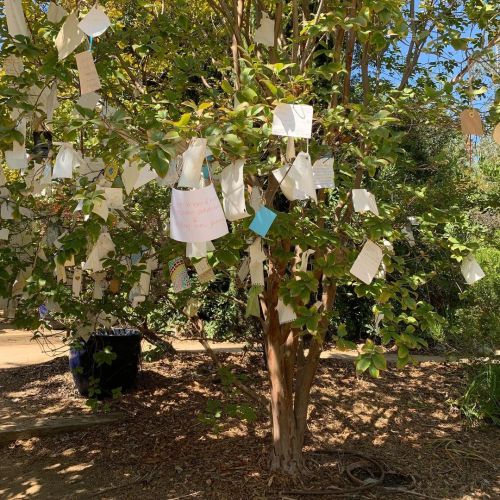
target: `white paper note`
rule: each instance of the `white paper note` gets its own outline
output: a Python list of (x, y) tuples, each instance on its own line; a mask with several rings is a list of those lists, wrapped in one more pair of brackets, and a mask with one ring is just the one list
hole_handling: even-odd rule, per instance
[(368, 240), (363, 247), (350, 270), (350, 273), (366, 284), (370, 284), (376, 275), (383, 257), (382, 249), (376, 244), (370, 240)]
[(11, 76), (19, 77), (24, 69), (24, 65), (21, 58), (11, 54), (5, 58), (3, 65), (3, 69), (6, 75)]
[(461, 271), (467, 283), (468, 284), (472, 284), (480, 280), (485, 276), (484, 272), (477, 261), (472, 254), (470, 254), (463, 259), (461, 266)]
[(63, 143), (60, 148), (56, 157), (55, 162), (54, 169), (52, 174), (52, 178), (72, 178), (73, 174), (73, 169), (77, 167), (80, 163), (80, 159), (79, 156), (73, 148), (71, 144)]
[(8, 240), (9, 238), (9, 232), (10, 232), (8, 228), (4, 228), (0, 229), (0, 240)]
[(5, 160), (8, 167), (12, 169), (26, 169), (28, 166), (28, 155), (25, 146), (17, 143), (13, 143), (13, 150), (4, 152), (5, 156)]
[(193, 264), (197, 273), (200, 283), (206, 283), (211, 281), (215, 279), (215, 275), (212, 268), (205, 257), (201, 260)]
[(22, 0), (4, 0), (4, 14), (7, 22), (8, 32), (13, 38), (17, 35), (22, 35), (28, 37), (31, 35), (27, 27), (26, 21), (22, 5)]
[(170, 237), (177, 241), (195, 243), (200, 242), (204, 242), (222, 237), (229, 232), (226, 220), (221, 205), (212, 183), (209, 186), (191, 191), (183, 191), (172, 188), (172, 197), (170, 211)]
[(105, 187), (104, 189), (104, 193), (109, 209), (124, 209), (123, 200), (123, 189), (119, 188)]
[(221, 174), (221, 185), (223, 197), (223, 207), (226, 217), (230, 221), (235, 221), (249, 216), (246, 209), (244, 192), (245, 194), (245, 189), (243, 177), (243, 172), (244, 160), (237, 160), (223, 170)]
[(103, 8), (96, 4), (91, 9), (78, 25), (81, 30), (90, 37), (97, 37), (103, 34), (107, 29), (110, 25), (110, 21)]
[(316, 189), (331, 188), (335, 187), (334, 181), (333, 158), (321, 158), (316, 160), (312, 167), (314, 183)]
[(274, 20), (269, 17), (267, 13), (263, 12), (262, 13), (261, 21), (259, 26), (256, 30), (254, 34), (254, 44), (262, 44), (268, 47), (274, 46), (274, 35), (275, 25)]
[(356, 212), (363, 212), (370, 211), (378, 216), (379, 212), (374, 195), (365, 189), (353, 189), (352, 192), (353, 205)]
[(114, 252), (115, 246), (109, 234), (109, 233), (104, 232), (100, 234), (98, 239), (88, 256), (87, 260), (83, 267), (86, 270), (90, 270), (96, 272), (103, 270), (102, 264), (102, 260), (106, 258), (110, 252)]
[(93, 207), (92, 212), (96, 214), (100, 217), (106, 222), (109, 214), (109, 209), (107, 201), (104, 199), (95, 199)]
[(301, 151), (297, 156), (289, 173), (289, 174), (295, 182), (295, 188), (297, 192), (303, 193), (317, 203), (317, 196), (313, 178), (313, 174), (311, 160), (309, 154)]
[(307, 199), (307, 196), (296, 188), (296, 184), (294, 179), (290, 175), (291, 170), (293, 166), (286, 165), (278, 169), (272, 171), (273, 175), (278, 182), (281, 190), (287, 199), (291, 201), (298, 200), (302, 200)]
[(273, 113), (272, 135), (287, 136), (301, 138), (311, 138), (313, 113), (313, 106), (305, 105), (282, 104), (277, 105)]
[(285, 305), (281, 299), (278, 299), (278, 302), (276, 308), (277, 313), (278, 311), (279, 321), (280, 324), (284, 324), (289, 323), (293, 321), (297, 318), (296, 314), (293, 309), (290, 305)]
[(286, 151), (285, 156), (287, 162), (291, 162), (296, 156), (295, 145), (295, 141), (293, 137), (287, 137)]
[(81, 94), (83, 95), (101, 89), (101, 84), (93, 59), (91, 51), (85, 51), (75, 55), (79, 76)]
[(132, 191), (139, 176), (139, 169), (137, 161), (132, 161), (126, 160), (123, 167), (123, 171), (121, 175), (122, 181), (124, 185), (126, 194), (129, 195)]
[(78, 18), (75, 12), (72, 12), (66, 19), (61, 28), (56, 38), (55, 43), (58, 53), (59, 61), (65, 58), (75, 50), (85, 39), (85, 34), (78, 26)]
[(186, 243), (186, 257), (191, 258), (199, 258), (206, 257), (208, 252), (214, 252), (215, 248), (211, 241), (206, 242)]
[(98, 103), (100, 99), (100, 95), (94, 92), (91, 92), (80, 96), (76, 103), (79, 106), (86, 109), (94, 110)]
[(197, 188), (200, 186), (201, 172), (202, 165), (205, 158), (205, 154), (207, 141), (205, 138), (193, 138), (190, 143), (188, 149), (182, 154), (182, 173), (178, 182), (178, 187), (186, 187)]
[(83, 271), (79, 268), (75, 268), (73, 273), (72, 288), (72, 292), (74, 297), (79, 297), (81, 293), (83, 276)]
[(138, 176), (134, 184), (134, 189), (138, 189), (144, 185), (157, 178), (158, 176), (156, 172), (149, 164), (146, 164), (140, 168), (139, 167)]
[(47, 13), (47, 20), (52, 23), (56, 24), (60, 22), (68, 13), (67, 12), (63, 7), (53, 2), (50, 2), (49, 7)]

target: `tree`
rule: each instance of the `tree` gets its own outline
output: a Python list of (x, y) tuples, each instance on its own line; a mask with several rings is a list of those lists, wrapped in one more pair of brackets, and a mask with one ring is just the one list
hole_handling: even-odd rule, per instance
[[(202, 283), (175, 295), (168, 284), (168, 262), (185, 254), (185, 245), (167, 238), (166, 227), (176, 160), (193, 137), (206, 137), (214, 158), (209, 169), (212, 180), (231, 162), (244, 158), (244, 179), (254, 206), (264, 205), (277, 214), (259, 253), (265, 262), (265, 284), (249, 288), (247, 314), (259, 316), (268, 359), (273, 437), (271, 468), (294, 475), (302, 471), (309, 399), (327, 328), (335, 320), (337, 347), (348, 347), (345, 327), (336, 312), (337, 289), (351, 285), (357, 295), (375, 301), (374, 314), (384, 314), (380, 332), (384, 344), (396, 343), (399, 368), (411, 361), (410, 350), (425, 343), (420, 334), (441, 320), (430, 305), (418, 299), (417, 291), (453, 258), (460, 261), (471, 249), (449, 238), (446, 224), (454, 214), (435, 208), (429, 198), (422, 213), (414, 214), (415, 200), (425, 200), (425, 188), (412, 192), (407, 205), (390, 205), (391, 194), (406, 187), (384, 182), (384, 171), (407, 161), (401, 142), (414, 122), (450, 122), (446, 112), (461, 96), (450, 81), (459, 61), (423, 65), (418, 62), (425, 49), (444, 54), (448, 46), (474, 47), (474, 61), (490, 55), (494, 35), (492, 6), (479, 2), (421, 3), (419, 10), (398, 0), (327, 2), (263, 2), (213, 0), (167, 5), (163, 2), (105, 2), (114, 27), (98, 38), (88, 41), (102, 85), (99, 105), (90, 109), (78, 105), (78, 75), (72, 55), (58, 62), (53, 42), (64, 19), (54, 24), (41, 15), (37, 5), (24, 6), (31, 37), (8, 35), (2, 18), (2, 59), (13, 55), (23, 60), (24, 70), (0, 81), (2, 151), (11, 150), (13, 141), (31, 143), (19, 126), (27, 117), (34, 140), (41, 131), (53, 142), (73, 144), (80, 170), (71, 179), (53, 180), (45, 188), (40, 174), (61, 150), (50, 145), (48, 159), (39, 158), (33, 145), (27, 174), (6, 169), (8, 180), (2, 195), (14, 218), (4, 223), (13, 232), (1, 250), (0, 295), (18, 299), (17, 320), (35, 328), (41, 323), (37, 309), (50, 298), (49, 312), (77, 336), (90, 332), (99, 322), (108, 325), (118, 322), (136, 326), (151, 339), (165, 322), (165, 309), (181, 311), (186, 303), (190, 324), (201, 331), (204, 325), (196, 312), (196, 301), (212, 287)], [(270, 132), (277, 103), (311, 104), (315, 110), (311, 142), (297, 138), (294, 147), (316, 158), (333, 154), (335, 165), (335, 189), (317, 189), (317, 200), (288, 199), (272, 171), (289, 164), (291, 142)], [(229, 234), (217, 240), (207, 262), (220, 274), (235, 280), (238, 268), (256, 234), (249, 228), (252, 217), (231, 222)], [(109, 234), (113, 243), (92, 282), (110, 286), (100, 299), (85, 272), (86, 283), (80, 296), (64, 285), (67, 267), (77, 272), (102, 234)], [(161, 178), (129, 193), (122, 208), (101, 214), (106, 187), (120, 188), (135, 165), (146, 171), (150, 166)], [(383, 248), (383, 272), (368, 284), (358, 281), (349, 270), (367, 239)], [(367, 341), (357, 362), (357, 370), (376, 376), (387, 367), (381, 347)], [(376, 195), (379, 214), (354, 212), (352, 190), (364, 187)], [(418, 247), (411, 248), (406, 231), (407, 217), (417, 215), (420, 222)], [(47, 93), (55, 88), (61, 102), (52, 119), (47, 114)], [(255, 30), (269, 25), (268, 16), (273, 20), (267, 44), (254, 43)], [(151, 294), (137, 289), (143, 274), (151, 276)], [(466, 39), (463, 35), (464, 19), (480, 29)], [(431, 247), (443, 249), (439, 261), (426, 258)], [(280, 322), (280, 312), (285, 308), (295, 321)], [(481, 90), (481, 81), (471, 81), (467, 91)], [(422, 259), (422, 268), (411, 267), (414, 259)], [(91, 6), (80, 1), (81, 15)], [(184, 259), (190, 268), (198, 259)], [(102, 158), (102, 163), (90, 163), (89, 158)], [(460, 72), (454, 82), (461, 86)]]

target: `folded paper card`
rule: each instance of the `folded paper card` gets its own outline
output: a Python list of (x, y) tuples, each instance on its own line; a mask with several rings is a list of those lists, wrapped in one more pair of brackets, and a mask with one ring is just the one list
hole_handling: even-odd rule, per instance
[(81, 94), (84, 95), (100, 89), (101, 85), (99, 77), (93, 59), (91, 51), (85, 51), (75, 55), (79, 76)]
[(8, 228), (3, 228), (1, 229), (0, 230), (0, 240), (2, 240), (7, 241), (9, 238), (9, 234), (10, 232)]
[(244, 160), (237, 160), (222, 171), (221, 176), (221, 185), (223, 197), (223, 207), (226, 217), (230, 221), (235, 221), (249, 216), (246, 210), (244, 191), (245, 189), (243, 177), (243, 172)]
[(103, 270), (102, 264), (102, 260), (108, 257), (110, 253), (115, 251), (115, 246), (108, 232), (102, 232), (99, 236), (97, 241), (90, 252), (84, 265), (82, 269), (98, 272)]
[(8, 33), (13, 37), (18, 35), (22, 35), (28, 37), (31, 35), (27, 27), (26, 21), (22, 5), (22, 0), (4, 0), (4, 13), (7, 23)]
[(462, 133), (465, 135), (476, 135), (480, 136), (484, 134), (483, 128), (480, 115), (477, 109), (467, 109), (461, 112), (460, 117)]
[(313, 163), (312, 169), (314, 184), (316, 189), (331, 188), (335, 188), (334, 181), (333, 158), (320, 158)]
[(105, 187), (104, 190), (104, 195), (108, 205), (109, 209), (124, 209), (123, 200), (123, 189), (119, 188)]
[(295, 145), (295, 141), (293, 137), (287, 137), (286, 151), (285, 156), (287, 162), (291, 162), (296, 156)]
[(81, 95), (79, 99), (77, 100), (76, 105), (77, 105), (83, 108), (91, 110), (94, 110), (98, 103), (100, 99), (100, 95), (94, 92), (92, 92), (85, 94)]
[(68, 13), (63, 7), (53, 2), (50, 2), (49, 7), (47, 13), (47, 20), (52, 23), (58, 24)]
[(273, 115), (272, 134), (282, 136), (287, 136), (301, 138), (311, 138), (313, 113), (313, 106), (305, 105), (283, 104), (278, 104), (274, 110)]
[(221, 205), (214, 188), (213, 184), (204, 188), (187, 191), (172, 189), (172, 194), (170, 212), (170, 237), (177, 241), (192, 243), (204, 242), (222, 237), (229, 232), (226, 220)]
[(498, 123), (495, 127), (492, 135), (495, 142), (500, 145), (500, 123)]
[(255, 44), (261, 44), (268, 47), (274, 46), (274, 37), (275, 25), (274, 20), (269, 17), (267, 13), (263, 12), (262, 11), (262, 15), (259, 27), (256, 30), (254, 34), (254, 40)]
[(186, 267), (182, 258), (178, 256), (177, 258), (170, 260), (168, 264), (170, 275), (174, 291), (174, 293), (178, 293), (188, 289), (191, 287), (191, 283)]
[(356, 212), (363, 212), (370, 211), (374, 214), (378, 216), (379, 212), (374, 195), (365, 189), (353, 189), (352, 192), (353, 205)]
[(65, 58), (75, 50), (85, 39), (85, 34), (78, 26), (78, 18), (75, 12), (72, 12), (65, 20), (56, 38), (55, 43), (58, 53), (59, 61)]
[(363, 247), (350, 270), (351, 274), (366, 284), (370, 284), (376, 275), (383, 257), (382, 249), (376, 244), (370, 240), (368, 240)]
[(110, 25), (110, 21), (104, 10), (101, 6), (96, 3), (79, 23), (78, 26), (84, 33), (90, 37), (97, 37), (103, 34), (107, 29)]
[(182, 172), (178, 182), (178, 187), (184, 187), (199, 188), (200, 186), (202, 164), (205, 159), (207, 140), (204, 138), (193, 138), (190, 143), (189, 146), (182, 156)]
[(465, 279), (468, 284), (472, 284), (478, 281), (486, 275), (472, 254), (469, 255), (463, 259), (461, 266), (461, 271)]
[(249, 227), (254, 232), (262, 237), (265, 237), (270, 228), (274, 221), (277, 215), (276, 213), (264, 206), (259, 209)]

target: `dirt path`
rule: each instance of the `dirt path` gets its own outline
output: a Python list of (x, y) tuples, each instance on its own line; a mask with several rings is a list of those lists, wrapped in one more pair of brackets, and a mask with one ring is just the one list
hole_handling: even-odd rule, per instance
[[(335, 493), (318, 498), (333, 499), (337, 492), (354, 486), (342, 471), (360, 459), (348, 453), (362, 453), (383, 466), (394, 485), (414, 488), (415, 496), (374, 487), (356, 498), (389, 499), (429, 498), (438, 499), (459, 499), (500, 498), (498, 475), (500, 433), (492, 427), (468, 429), (450, 402), (459, 396), (464, 384), (462, 366), (432, 364), (398, 371), (391, 369), (379, 379), (357, 376), (352, 363), (341, 360), (325, 359), (319, 369), (317, 384), (312, 393), (310, 433), (307, 438), (306, 454), (311, 473), (300, 486), (287, 484), (268, 474), (267, 463), (270, 437), (267, 419), (261, 414), (253, 424), (223, 417), (212, 421), (219, 429), (201, 422), (199, 416), (205, 412), (209, 400), (220, 401), (222, 405), (241, 401), (238, 395), (229, 396), (206, 357), (194, 354), (181, 354), (172, 360), (144, 364), (136, 390), (115, 403), (114, 408), (125, 416), (120, 423), (82, 431), (22, 440), (0, 447), (0, 499), (139, 499), (258, 500), (283, 498), (305, 500), (310, 497), (289, 493), (290, 488), (339, 488)], [(88, 412), (83, 399), (77, 396), (64, 357), (37, 365), (0, 370), (0, 407), (22, 415), (68, 415)], [(245, 354), (220, 355), (256, 390), (264, 396), (268, 393), (267, 377), (263, 369), (261, 356)], [(325, 447), (335, 450), (332, 455), (317, 454)]]
[[(19, 330), (0, 327), (0, 368), (12, 368), (42, 363), (67, 353), (67, 348), (63, 342), (60, 333), (55, 332), (49, 337), (50, 343), (34, 341), (31, 331)], [(205, 351), (199, 341), (187, 340), (174, 340), (173, 345), (176, 350), (182, 353), (200, 353)], [(331, 349), (324, 351), (321, 355), (321, 359), (335, 359), (354, 360), (358, 354), (356, 350), (348, 351), (340, 351)], [(230, 353), (242, 352), (245, 343), (219, 342), (212, 342), (211, 345), (214, 350), (219, 352)], [(416, 355), (415, 359), (422, 362), (443, 362), (448, 359), (443, 356)], [(395, 362), (397, 358), (395, 354), (390, 353), (386, 355), (389, 362)], [(143, 351), (150, 349), (152, 346), (144, 341)]]

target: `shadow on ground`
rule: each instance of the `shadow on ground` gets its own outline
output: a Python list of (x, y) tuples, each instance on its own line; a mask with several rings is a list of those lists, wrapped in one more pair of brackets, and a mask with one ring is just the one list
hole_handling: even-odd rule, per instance
[[(225, 499), (278, 498), (284, 487), (279, 478), (271, 478), (267, 470), (267, 448), (270, 438), (268, 424), (264, 418), (249, 426), (233, 419), (225, 423), (217, 435), (197, 419), (209, 399), (225, 398), (220, 381), (213, 376), (210, 365), (202, 355), (182, 355), (173, 360), (145, 365), (135, 392), (123, 396), (116, 408), (126, 415), (122, 422), (83, 431), (31, 439), (0, 446), (0, 498), (168, 498), (180, 497)], [(447, 401), (456, 397), (462, 384), (460, 368), (455, 366), (428, 365), (399, 372), (390, 371), (378, 380), (357, 377), (350, 362), (329, 359), (321, 365), (317, 385), (312, 396), (311, 424), (306, 450), (312, 472), (296, 488), (352, 487), (339, 472), (340, 457), (333, 458), (327, 466), (312, 452), (323, 447), (360, 452), (383, 464), (388, 469), (415, 476), (416, 492), (434, 498), (475, 498), (498, 497), (496, 464), (500, 441), (498, 432), (493, 428), (466, 429)], [(0, 370), (1, 422), (38, 415), (67, 415), (86, 411), (84, 401), (75, 394), (66, 360), (62, 359), (19, 369)], [(259, 357), (229, 355), (225, 358), (247, 376), (251, 385), (265, 393), (267, 384)], [(357, 498), (408, 498), (407, 494), (373, 490)], [(287, 495), (288, 498), (307, 498), (299, 495)]]

